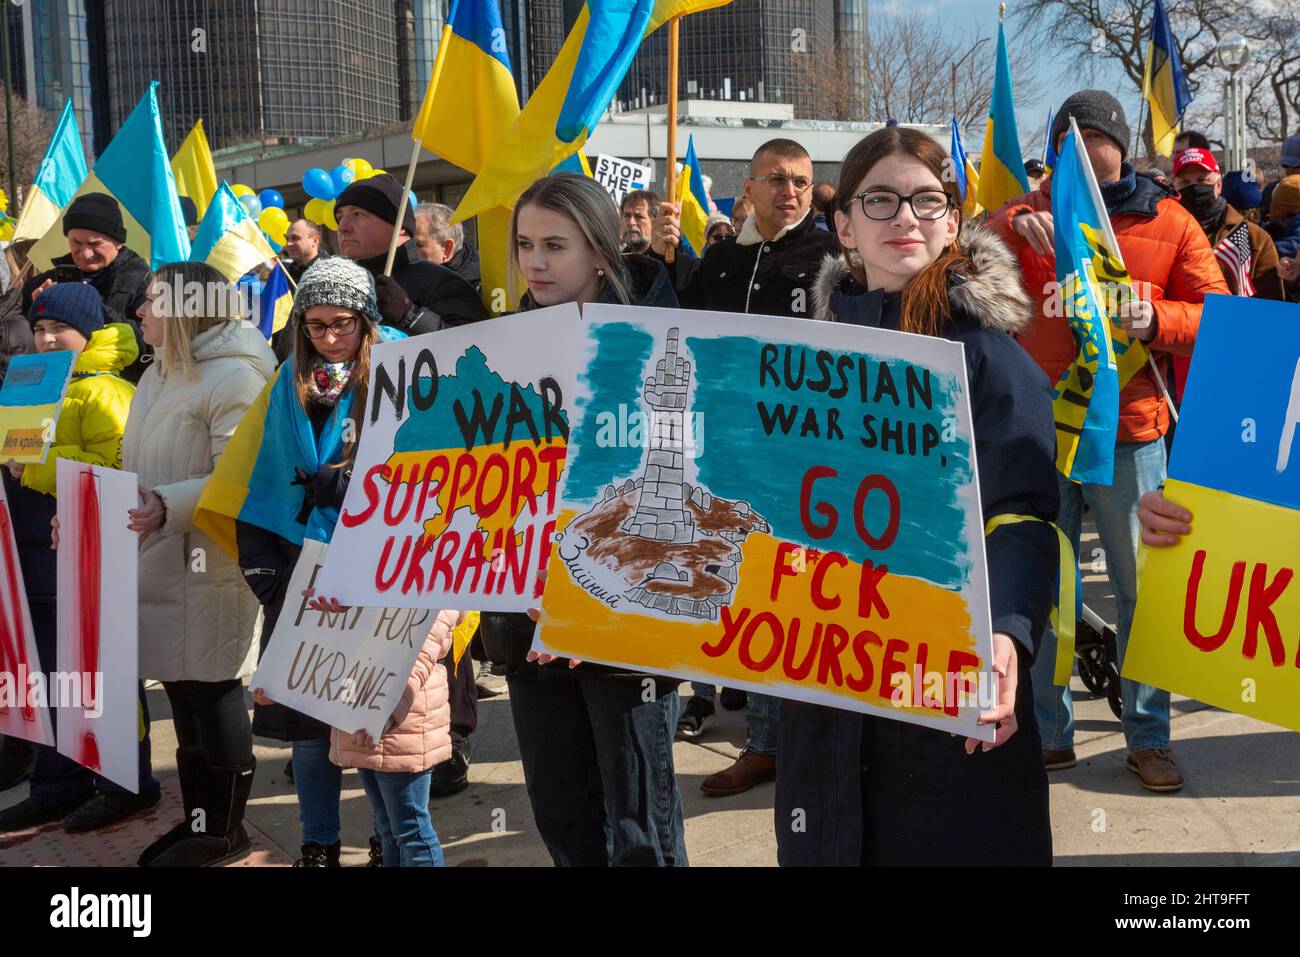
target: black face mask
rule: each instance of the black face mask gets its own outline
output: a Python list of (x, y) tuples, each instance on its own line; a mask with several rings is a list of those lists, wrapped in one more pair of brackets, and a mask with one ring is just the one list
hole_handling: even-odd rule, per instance
[(1179, 192), (1179, 202), (1203, 225), (1215, 222), (1222, 213), (1223, 203), (1220, 197), (1215, 196), (1213, 184), (1196, 183), (1183, 188)]

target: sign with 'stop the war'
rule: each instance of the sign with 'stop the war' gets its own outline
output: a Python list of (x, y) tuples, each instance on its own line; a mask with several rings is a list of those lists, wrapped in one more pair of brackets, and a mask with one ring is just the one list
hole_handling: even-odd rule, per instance
[(538, 602), (538, 572), (546, 567), (559, 479), (565, 466), (569, 435), (568, 405), (583, 358), (567, 350), (581, 321), (576, 305), (569, 304), (374, 346), (372, 351), (370, 385), (352, 477), (316, 590), (345, 604), (370, 607), (465, 608), (488, 611), (523, 611)]
[(983, 535), (963, 348), (951, 341), (854, 326), (770, 317), (589, 305), (572, 341), (556, 341), (555, 349), (585, 356), (585, 367), (570, 403), (571, 431), (535, 650), (864, 712), (991, 741), (993, 727), (978, 724), (982, 683), (991, 684), (991, 629)]

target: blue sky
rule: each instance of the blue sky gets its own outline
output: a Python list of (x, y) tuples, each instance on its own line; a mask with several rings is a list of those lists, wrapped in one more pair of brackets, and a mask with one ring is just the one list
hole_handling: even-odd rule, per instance
[[(1120, 99), (1130, 124), (1135, 126), (1139, 116), (1140, 91), (1114, 62), (1100, 58), (1086, 64), (1057, 62), (1046, 50), (1028, 54), (1026, 39), (1019, 37), (1014, 10), (1017, 5), (1014, 0), (1008, 4), (1007, 35), (1017, 112), (1017, 124), (1026, 158), (1041, 151), (1043, 130), (1049, 106), (1054, 109), (1073, 91), (1091, 87), (1109, 90)], [(983, 30), (987, 35), (996, 36), (998, 3), (980, 0), (872, 0), (872, 12), (896, 11), (921, 14), (954, 35), (964, 31), (973, 37)], [(977, 130), (962, 131), (968, 152), (979, 152), (983, 134), (982, 126)]]

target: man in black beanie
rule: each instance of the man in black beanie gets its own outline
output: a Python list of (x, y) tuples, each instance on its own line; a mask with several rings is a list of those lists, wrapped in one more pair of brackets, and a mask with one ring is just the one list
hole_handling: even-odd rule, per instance
[(150, 274), (149, 264), (125, 245), (126, 230), (119, 205), (111, 196), (101, 193), (88, 193), (74, 198), (64, 213), (62, 228), (71, 252), (53, 260), (54, 268), (30, 279), (23, 287), (23, 312), (29, 315), (32, 302), (44, 290), (57, 282), (79, 281), (91, 285), (99, 294), (103, 302), (106, 323), (124, 323), (132, 327), (140, 352), (139, 358), (120, 373), (122, 377), (135, 384), (144, 373), (146, 357), (153, 352), (141, 339), (136, 313), (145, 300)]
[[(339, 226), (338, 233), (342, 254), (360, 264), (375, 276), (378, 302), (385, 324), (413, 335), (456, 326), (488, 318), (484, 305), (472, 286), (448, 268), (421, 259), (414, 239), (416, 228), (414, 212), (403, 187), (391, 174), (384, 173), (350, 184), (335, 200), (335, 213)], [(383, 275), (394, 224), (398, 222), (399, 209), (402, 223), (391, 278)]]

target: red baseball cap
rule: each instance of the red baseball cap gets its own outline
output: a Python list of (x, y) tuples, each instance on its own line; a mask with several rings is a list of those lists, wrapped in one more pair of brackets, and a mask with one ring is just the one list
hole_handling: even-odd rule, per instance
[(1186, 166), (1199, 166), (1213, 173), (1220, 173), (1220, 167), (1212, 151), (1195, 148), (1190, 148), (1178, 154), (1174, 160), (1173, 175), (1177, 176)]

